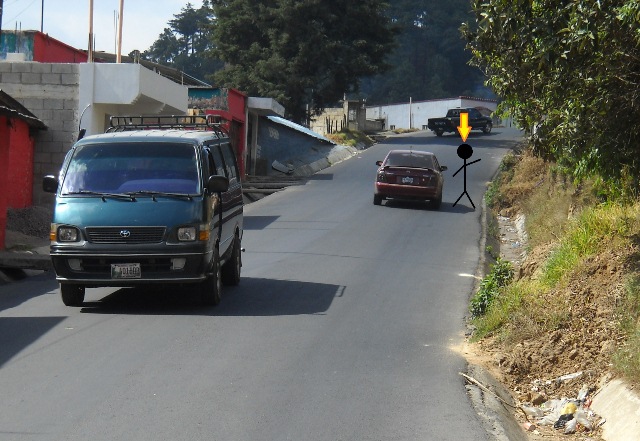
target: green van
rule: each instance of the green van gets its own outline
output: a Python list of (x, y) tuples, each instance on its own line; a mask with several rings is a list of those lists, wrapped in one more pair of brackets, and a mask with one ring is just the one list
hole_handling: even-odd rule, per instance
[(127, 287), (151, 284), (182, 284), (194, 287), (205, 305), (219, 304), (222, 284), (237, 285), (240, 280), (243, 225), (243, 201), (241, 183), (235, 155), (226, 132), (218, 125), (202, 117), (184, 116), (165, 117), (113, 117), (107, 133), (85, 137), (76, 142), (66, 156), (58, 177), (44, 176), (43, 189), (56, 195), (50, 238), (50, 252), (63, 303), (68, 306), (82, 306), (86, 287)]

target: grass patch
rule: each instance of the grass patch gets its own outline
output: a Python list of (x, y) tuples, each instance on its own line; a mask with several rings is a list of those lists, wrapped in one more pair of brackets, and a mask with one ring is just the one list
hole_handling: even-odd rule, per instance
[(354, 147), (362, 147), (367, 148), (374, 144), (373, 140), (365, 134), (361, 132), (348, 129), (344, 129), (338, 132), (326, 135), (327, 138), (339, 145), (344, 145)]
[(579, 263), (583, 259), (596, 254), (606, 248), (612, 248), (628, 246), (628, 238), (633, 231), (639, 231), (637, 206), (625, 206), (617, 204), (606, 204), (585, 209), (578, 217), (572, 220), (561, 238), (557, 247), (551, 254), (545, 265), (542, 277), (542, 281), (546, 287), (555, 287), (565, 275), (569, 274)]
[(629, 278), (625, 287), (626, 296), (623, 300), (618, 312), (620, 319), (620, 326), (622, 330), (627, 337), (625, 344), (614, 354), (612, 359), (614, 370), (622, 375), (635, 385), (640, 387), (640, 276), (636, 275)]
[(504, 325), (508, 323), (514, 312), (518, 310), (522, 303), (524, 292), (521, 288), (519, 283), (514, 283), (504, 287), (487, 307), (483, 314), (475, 317), (472, 322), (476, 329), (474, 335), (474, 340), (482, 339), (499, 331)]
[(398, 129), (395, 129), (391, 131), (396, 134), (411, 133), (419, 131), (420, 130), (415, 128), (409, 129), (402, 128)]
[(478, 291), (471, 300), (470, 312), (476, 317), (484, 314), (491, 305), (503, 287), (509, 284), (513, 278), (514, 272), (513, 265), (508, 261), (498, 258), (495, 264), (491, 266), (490, 273), (482, 280)]

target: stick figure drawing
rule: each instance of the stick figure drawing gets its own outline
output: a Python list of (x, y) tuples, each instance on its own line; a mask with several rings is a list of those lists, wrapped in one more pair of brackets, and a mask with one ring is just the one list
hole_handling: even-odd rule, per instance
[(478, 159), (469, 163), (467, 161), (473, 154), (473, 150), (471, 146), (465, 143), (459, 146), (457, 150), (458, 156), (464, 160), (464, 164), (452, 175), (454, 176), (463, 169), (464, 181), (464, 190), (463, 192), (453, 205), (454, 207), (464, 195), (466, 195), (474, 209), (476, 208), (467, 191), (467, 166), (475, 163), (480, 161), (482, 159)]

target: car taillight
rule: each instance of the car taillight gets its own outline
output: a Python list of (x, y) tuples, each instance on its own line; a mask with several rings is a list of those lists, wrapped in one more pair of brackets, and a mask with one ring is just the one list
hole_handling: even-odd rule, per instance
[(430, 172), (428, 172), (423, 175), (422, 180), (421, 180), (423, 184), (428, 186), (429, 185), (431, 184), (432, 180), (435, 176), (435, 174)]
[(379, 172), (377, 175), (377, 182), (387, 182), (386, 174), (383, 172)]

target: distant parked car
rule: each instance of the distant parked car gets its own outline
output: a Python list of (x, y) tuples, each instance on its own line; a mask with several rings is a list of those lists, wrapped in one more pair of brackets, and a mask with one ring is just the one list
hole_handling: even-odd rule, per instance
[(444, 179), (441, 173), (448, 168), (440, 165), (435, 155), (430, 152), (411, 150), (391, 150), (383, 161), (375, 162), (379, 166), (376, 177), (373, 203), (378, 206), (386, 199), (428, 200), (433, 208), (439, 208), (441, 204)]
[(446, 116), (441, 118), (429, 118), (427, 121), (427, 125), (428, 129), (434, 132), (437, 136), (441, 136), (446, 132), (450, 132), (457, 133), (460, 125), (460, 113), (468, 113), (468, 125), (474, 130), (480, 130), (487, 135), (491, 132), (493, 123), (491, 118), (483, 115), (476, 108), (456, 108), (448, 110)]

